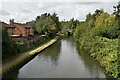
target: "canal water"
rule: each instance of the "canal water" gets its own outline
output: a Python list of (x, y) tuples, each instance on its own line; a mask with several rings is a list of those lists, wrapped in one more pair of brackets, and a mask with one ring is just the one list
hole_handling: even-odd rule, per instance
[(99, 63), (92, 58), (90, 57), (85, 53), (79, 50), (79, 46), (78, 48), (77, 43), (74, 42), (72, 38), (65, 38), (58, 41), (51, 46), (46, 49), (38, 54), (35, 58), (30, 61), (25, 65), (21, 68), (15, 71), (10, 73), (11, 74), (6, 77), (13, 78), (106, 78), (106, 76), (101, 68)]

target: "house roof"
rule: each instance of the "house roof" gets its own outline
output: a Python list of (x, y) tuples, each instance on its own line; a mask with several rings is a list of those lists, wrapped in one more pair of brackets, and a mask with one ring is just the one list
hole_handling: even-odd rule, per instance
[(29, 26), (25, 24), (13, 23), (12, 25), (16, 27), (17, 29), (16, 33), (14, 34), (19, 34), (17, 33), (21, 34), (20, 33), (24, 36), (26, 35), (26, 30), (24, 29), (29, 28), (34, 28), (31, 26)]
[[(30, 29), (30, 30), (30, 34), (34, 34), (32, 33), (33, 31), (32, 32), (31, 27), (33, 30), (33, 27), (25, 24), (16, 23), (10, 24), (8, 24), (4, 22), (0, 22), (0, 28), (4, 29), (5, 28), (9, 28), (7, 29), (12, 28), (16, 28), (14, 30), (14, 34), (17, 35), (21, 35), (22, 33), (22, 36), (26, 36), (26, 29)], [(10, 31), (10, 30), (9, 29), (9, 31)]]
[(26, 34), (24, 26), (22, 26), (18, 24), (14, 23), (15, 24), (11, 24), (17, 28), (17, 31), (16, 29), (15, 34)]

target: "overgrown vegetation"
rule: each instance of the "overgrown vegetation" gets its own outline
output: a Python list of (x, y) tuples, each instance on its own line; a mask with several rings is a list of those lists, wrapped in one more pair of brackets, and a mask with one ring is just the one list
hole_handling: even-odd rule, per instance
[(120, 47), (119, 42), (120, 26), (119, 21), (120, 23), (120, 3), (116, 6), (114, 6), (115, 10), (113, 14), (111, 14), (111, 15), (107, 13), (102, 10), (96, 10), (94, 14), (91, 14), (89, 13), (86, 18), (87, 18), (85, 22), (80, 25), (78, 25), (74, 33), (74, 37), (79, 44), (81, 49), (87, 54), (93, 57), (100, 62), (101, 66), (103, 66), (105, 68), (105, 72), (109, 75), (114, 77), (115, 78), (120, 78), (120, 59), (119, 61), (120, 55)]

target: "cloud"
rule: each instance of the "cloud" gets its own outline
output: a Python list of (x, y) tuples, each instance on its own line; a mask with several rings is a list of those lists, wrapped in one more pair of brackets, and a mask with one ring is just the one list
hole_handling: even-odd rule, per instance
[(0, 10), (0, 15), (4, 16), (9, 15), (10, 15), (10, 13), (4, 10)]
[(107, 12), (111, 14), (113, 10), (112, 6), (117, 4), (114, 2), (110, 3), (112, 2), (103, 2), (105, 3), (101, 2), (73, 2), (75, 3), (67, 2), (63, 2), (53, 3), (51, 2), (47, 3), (49, 2), (45, 3), (45, 2), (40, 4), (43, 4), (39, 6), (43, 6), (41, 7), (41, 11), (51, 12), (51, 13), (55, 12), (60, 16), (60, 20), (66, 19), (69, 20), (71, 18), (75, 18), (81, 20), (85, 20), (86, 14), (91, 13), (92, 13), (97, 9), (104, 9), (106, 13)]
[(20, 12), (27, 13), (31, 13), (31, 10), (24, 8), (19, 9), (22, 11)]
[[(47, 12), (48, 13), (54, 13), (54, 12), (58, 14), (60, 20), (64, 20), (64, 19), (68, 20), (72, 18), (74, 18), (80, 20), (85, 20), (86, 14), (91, 13), (93, 13), (96, 9), (100, 9), (100, 8), (104, 9), (104, 11), (109, 13), (112, 14), (113, 12), (113, 7), (111, 7), (117, 4), (117, 2), (3, 2), (2, 5), (2, 10), (5, 10), (3, 11), (2, 12), (2, 16), (1, 14), (2, 21), (8, 22), (10, 20), (8, 19), (14, 18), (16, 22), (23, 22), (21, 23), (35, 19), (37, 16)], [(69, 0), (72, 1), (74, 0)], [(4, 16), (3, 14), (4, 11)], [(35, 1), (37, 0), (33, 0)], [(103, 0), (99, 0), (101, 1)]]

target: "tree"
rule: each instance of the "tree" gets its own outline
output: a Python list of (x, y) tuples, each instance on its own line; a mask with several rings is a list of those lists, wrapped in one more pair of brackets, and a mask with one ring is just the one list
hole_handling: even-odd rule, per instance
[(96, 9), (95, 14), (96, 18), (97, 16), (101, 16), (99, 15), (104, 12), (103, 9)]
[(105, 19), (109, 18), (110, 15), (107, 13), (101, 13), (97, 18), (96, 16), (95, 26), (98, 27), (104, 27), (105, 25)]
[(86, 21), (90, 20), (92, 16), (90, 12), (89, 14), (86, 15)]
[(9, 21), (11, 25), (12, 24), (14, 23), (14, 19), (10, 19)]
[(2, 55), (3, 61), (6, 57), (7, 58), (16, 54), (17, 50), (15, 46), (17, 45), (14, 43), (13, 42), (8, 35), (8, 33), (6, 29), (3, 29), (2, 32)]
[(61, 28), (60, 27), (61, 25), (59, 21), (59, 16), (58, 18), (56, 13), (53, 13), (52, 15), (49, 13), (45, 13), (40, 16), (37, 16), (36, 20), (35, 21), (35, 25), (34, 23), (35, 27), (35, 31), (39, 33), (40, 34), (44, 34), (48, 36), (49, 35), (55, 35)]
[(35, 21), (33, 20), (29, 22), (26, 22), (26, 24), (31, 26), (34, 27), (35, 25)]
[[(112, 7), (114, 8), (114, 11), (113, 14), (115, 14), (116, 15), (116, 19), (118, 20), (118, 26), (120, 26), (120, 1), (118, 2), (118, 5)], [(120, 27), (119, 28), (120, 28)]]
[(55, 23), (55, 27), (56, 27), (60, 30), (61, 25), (59, 21), (59, 16), (58, 18), (56, 13), (53, 13), (51, 16), (51, 18), (54, 22)]
[(118, 2), (118, 5), (114, 6), (113, 5), (114, 11), (113, 15), (114, 13), (116, 15), (116, 17), (120, 17), (120, 2)]

